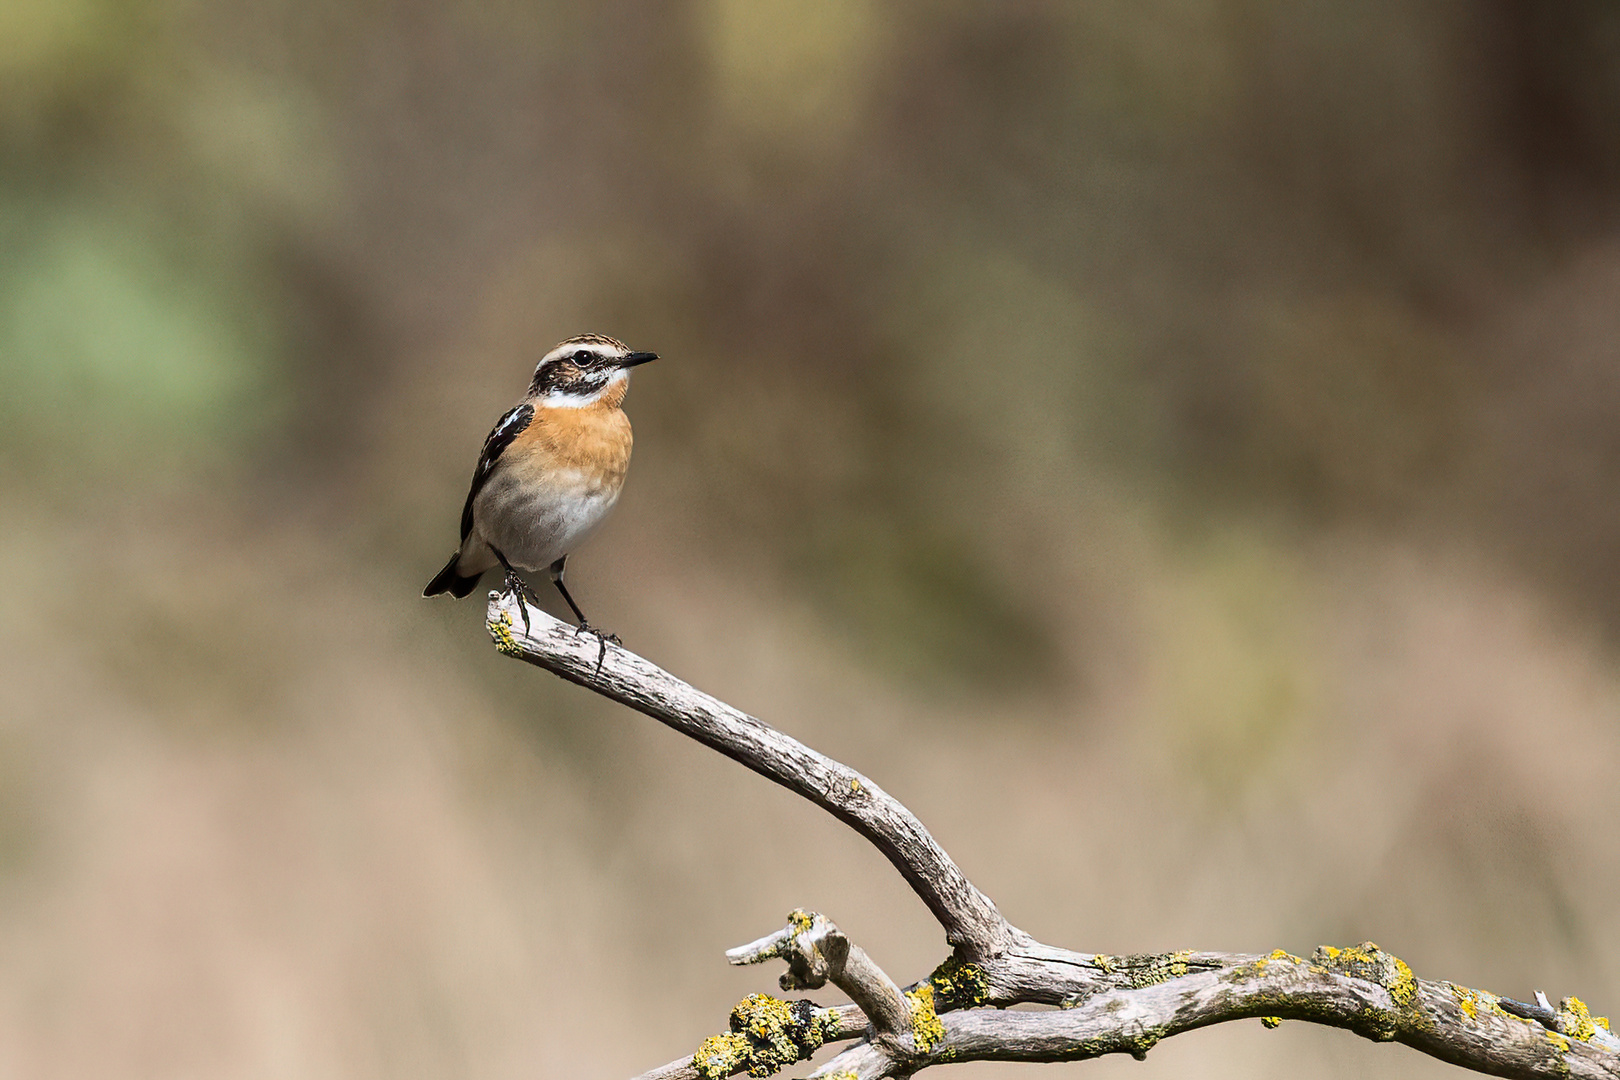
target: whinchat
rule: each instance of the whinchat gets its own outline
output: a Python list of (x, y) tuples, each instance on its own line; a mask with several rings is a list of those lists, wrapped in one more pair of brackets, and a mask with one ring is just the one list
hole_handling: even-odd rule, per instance
[(460, 547), (422, 592), (425, 597), (447, 592), (458, 599), (471, 593), (484, 573), (500, 565), (506, 573), (505, 586), (523, 601), (527, 589), (517, 570), (546, 570), (583, 631), (595, 632), (563, 583), (567, 555), (599, 525), (619, 498), (632, 450), (632, 427), (622, 408), (633, 367), (658, 358), (656, 353), (631, 351), (613, 338), (588, 333), (562, 341), (539, 361), (524, 399), (500, 418), (484, 443), (462, 513)]

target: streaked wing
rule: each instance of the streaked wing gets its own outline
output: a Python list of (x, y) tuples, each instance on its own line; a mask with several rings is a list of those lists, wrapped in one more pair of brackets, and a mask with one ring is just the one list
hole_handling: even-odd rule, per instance
[(522, 404), (510, 410), (501, 417), (487, 438), (475, 470), (461, 519), (461, 540), (465, 542), (473, 527), (473, 509), (474, 501), (491, 474), (502, 454), (515, 438), (530, 426), (534, 416), (534, 407), (529, 404)]

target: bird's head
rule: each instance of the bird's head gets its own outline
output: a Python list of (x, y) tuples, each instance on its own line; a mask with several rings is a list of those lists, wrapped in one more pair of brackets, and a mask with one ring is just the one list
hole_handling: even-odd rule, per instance
[(631, 368), (657, 358), (657, 353), (629, 351), (620, 341), (601, 335), (587, 334), (570, 338), (558, 344), (539, 361), (530, 388), (530, 395), (539, 397), (550, 407), (581, 407), (602, 402), (618, 405), (626, 390)]

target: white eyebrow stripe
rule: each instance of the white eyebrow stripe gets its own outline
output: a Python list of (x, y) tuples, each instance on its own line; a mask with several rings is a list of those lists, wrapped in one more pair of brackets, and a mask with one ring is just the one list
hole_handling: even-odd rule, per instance
[(537, 371), (550, 363), (560, 360), (569, 359), (579, 352), (587, 352), (597, 357), (615, 359), (626, 355), (628, 350), (617, 348), (603, 344), (563, 343), (546, 354), (537, 365)]

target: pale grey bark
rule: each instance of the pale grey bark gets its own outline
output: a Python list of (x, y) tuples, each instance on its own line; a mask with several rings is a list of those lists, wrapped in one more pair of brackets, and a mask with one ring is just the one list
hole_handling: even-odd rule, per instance
[(526, 624), (518, 600), (498, 595), (489, 608), (489, 626), (499, 648), (650, 716), (716, 750), (819, 805), (863, 835), (888, 858), (944, 927), (948, 942), (971, 958), (993, 955), (1014, 944), (1035, 944), (1027, 935), (1013, 929), (907, 809), (863, 775), (812, 750), (754, 718), (699, 691), (629, 651), (614, 646), (600, 652), (598, 637), (582, 633), (530, 606)]
[[(1117, 1053), (1144, 1055), (1160, 1040), (1191, 1029), (1238, 1019), (1295, 1020), (1341, 1027), (1378, 1041), (1397, 1041), (1464, 1068), (1505, 1077), (1620, 1077), (1620, 1041), (1576, 999), (1527, 1005), (1448, 983), (1418, 980), (1402, 961), (1368, 943), (1343, 949), (1321, 947), (1310, 957), (1189, 952), (1130, 957), (1074, 952), (1040, 943), (1005, 920), (907, 809), (866, 777), (683, 682), (633, 653), (564, 624), (508, 595), (492, 595), (487, 620), (497, 648), (657, 719), (804, 797), (848, 824), (882, 851), (939, 921), (954, 952), (929, 978), (903, 991), (825, 916), (795, 911), (783, 929), (727, 954), (734, 964), (784, 959), (783, 990), (816, 989), (832, 981), (853, 1003), (826, 1009), (755, 996), (734, 1009), (731, 1031), (705, 1041), (698, 1051), (643, 1075), (642, 1080), (705, 1080), (746, 1071), (758, 1076), (809, 1057), (823, 1044), (858, 1039), (814, 1072), (816, 1077), (896, 1078), (933, 1065), (972, 1060), (1066, 1061)], [(1054, 1009), (1003, 1011), (1013, 1004), (1044, 1004)]]

